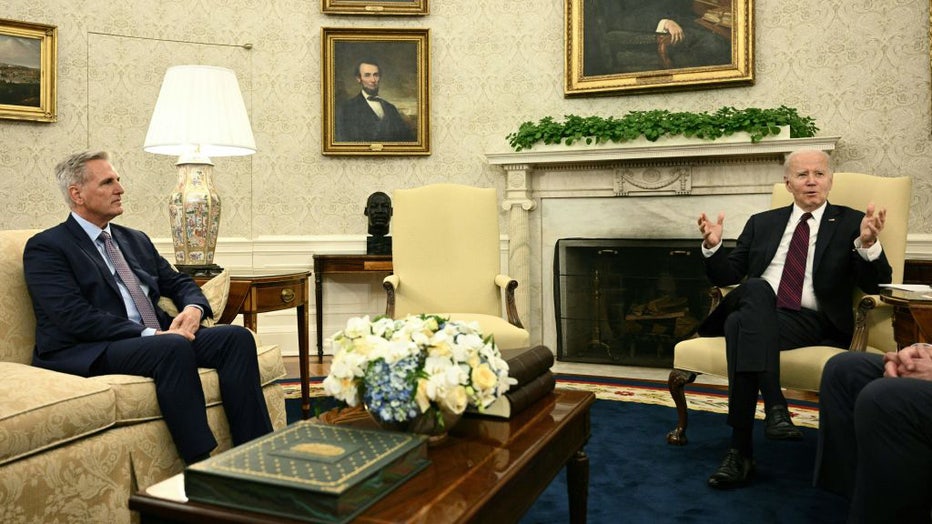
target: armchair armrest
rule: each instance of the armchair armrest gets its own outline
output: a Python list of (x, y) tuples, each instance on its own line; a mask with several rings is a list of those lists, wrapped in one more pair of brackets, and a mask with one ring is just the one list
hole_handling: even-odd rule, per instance
[(400, 288), (400, 277), (394, 274), (386, 276), (383, 280), (383, 287), (386, 292), (386, 304), (385, 315), (389, 318), (394, 318), (396, 289)]
[(877, 296), (865, 296), (860, 299), (857, 305), (855, 313), (855, 327), (851, 342), (848, 349), (852, 351), (865, 352), (867, 347), (870, 329), (870, 323), (867, 321), (871, 311), (877, 307), (880, 302)]
[(515, 290), (518, 286), (518, 281), (506, 275), (500, 274), (494, 278), (495, 284), (504, 291), (504, 304), (508, 322), (515, 326), (523, 329), (524, 327), (520, 320), (517, 309), (515, 298)]

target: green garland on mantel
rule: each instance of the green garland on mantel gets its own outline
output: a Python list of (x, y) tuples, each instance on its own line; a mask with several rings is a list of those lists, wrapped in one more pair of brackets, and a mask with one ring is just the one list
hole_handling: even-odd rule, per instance
[(818, 130), (814, 120), (807, 116), (800, 116), (795, 108), (780, 105), (777, 109), (746, 108), (741, 110), (726, 106), (712, 113), (672, 112), (666, 110), (632, 111), (619, 118), (611, 117), (565, 115), (565, 122), (557, 122), (551, 117), (546, 117), (535, 123), (529, 121), (521, 124), (518, 130), (505, 137), (516, 151), (530, 148), (536, 143), (551, 144), (563, 143), (569, 146), (578, 141), (583, 141), (587, 144), (613, 142), (620, 143), (635, 139), (641, 136), (652, 142), (665, 135), (671, 136), (680, 135), (702, 139), (712, 140), (738, 132), (747, 132), (754, 143), (771, 134), (778, 134), (781, 126), (789, 126), (791, 138), (813, 137)]

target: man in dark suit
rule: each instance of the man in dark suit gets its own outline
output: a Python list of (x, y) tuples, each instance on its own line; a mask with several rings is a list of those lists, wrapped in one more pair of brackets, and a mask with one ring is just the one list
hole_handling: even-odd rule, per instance
[(335, 124), (335, 142), (402, 142), (415, 140), (415, 135), (396, 107), (379, 95), (381, 76), (381, 67), (375, 60), (367, 59), (356, 64), (355, 81), (360, 84), (361, 90), (359, 94), (341, 103), (337, 109), (337, 116)]
[(701, 336), (725, 336), (729, 379), (728, 423), (732, 428), (731, 445), (722, 464), (707, 481), (713, 488), (732, 488), (747, 484), (753, 472), (752, 429), (759, 390), (765, 405), (765, 436), (771, 439), (796, 440), (803, 435), (792, 423), (780, 385), (779, 351), (810, 345), (848, 346), (853, 332), (852, 298), (855, 286), (868, 293), (878, 293), (878, 284), (891, 282), (892, 271), (877, 237), (884, 225), (885, 210), (869, 205), (865, 213), (827, 202), (833, 174), (826, 152), (805, 149), (788, 155), (783, 169), (786, 188), (795, 197), (793, 205), (756, 214), (750, 218), (729, 255), (720, 250), (724, 218), (722, 212), (714, 222), (703, 213), (699, 218), (707, 275), (716, 286), (740, 285), (729, 293), (698, 329)]
[[(198, 375), (198, 366), (217, 369), (224, 406), (235, 446), (273, 430), (260, 385), (256, 347), (252, 334), (243, 327), (226, 325), (200, 329), (201, 318), (214, 316), (204, 295), (190, 277), (173, 270), (144, 233), (110, 222), (122, 213), (122, 186), (106, 152), (83, 152), (72, 155), (56, 167), (57, 182), (72, 211), (65, 222), (35, 235), (27, 243), (24, 254), (25, 276), (36, 316), (36, 342), (33, 365), (77, 375), (131, 374), (154, 378), (160, 409), (181, 457), (189, 464), (206, 457), (218, 445), (207, 423), (205, 400)], [(161, 296), (170, 297), (182, 311), (172, 319), (156, 305)]]
[(851, 352), (841, 353), (831, 358), (824, 367), (820, 392), (820, 426), (814, 485), (847, 497), (850, 501), (848, 523), (929, 522), (932, 509), (932, 345), (920, 343), (886, 354)]

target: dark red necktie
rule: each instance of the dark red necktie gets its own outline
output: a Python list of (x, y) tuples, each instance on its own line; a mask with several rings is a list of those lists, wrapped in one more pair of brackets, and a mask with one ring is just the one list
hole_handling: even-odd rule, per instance
[(809, 245), (810, 231), (808, 221), (813, 215), (807, 212), (802, 215), (798, 223), (791, 239), (777, 295), (776, 307), (799, 311), (801, 308), (801, 299)]

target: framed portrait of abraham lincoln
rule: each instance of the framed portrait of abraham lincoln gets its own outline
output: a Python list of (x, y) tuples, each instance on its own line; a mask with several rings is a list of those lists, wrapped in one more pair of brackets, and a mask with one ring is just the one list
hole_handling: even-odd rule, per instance
[(429, 29), (326, 28), (322, 29), (322, 152), (326, 155), (430, 155), (429, 99)]
[(637, 93), (641, 92), (722, 87), (754, 84), (753, 29), (753, 0), (565, 0), (565, 96)]

